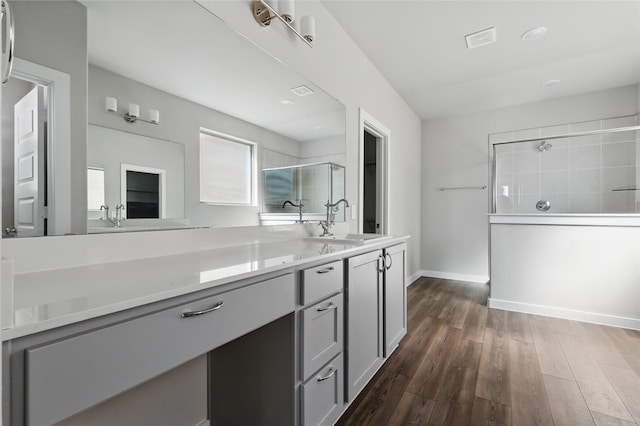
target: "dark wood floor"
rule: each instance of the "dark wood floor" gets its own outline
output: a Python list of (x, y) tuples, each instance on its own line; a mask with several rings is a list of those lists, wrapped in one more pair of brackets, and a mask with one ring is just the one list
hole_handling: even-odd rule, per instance
[(488, 285), (427, 278), (421, 278), (408, 288), (408, 333), (399, 347), (340, 419), (337, 425), (640, 425), (640, 332), (567, 320), (504, 311), (486, 308)]

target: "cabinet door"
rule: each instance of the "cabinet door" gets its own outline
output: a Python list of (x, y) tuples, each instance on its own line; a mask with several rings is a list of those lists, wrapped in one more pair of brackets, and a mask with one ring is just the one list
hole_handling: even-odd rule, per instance
[(384, 356), (388, 357), (391, 353), (398, 345), (400, 341), (406, 334), (406, 309), (405, 264), (406, 244), (401, 244), (385, 249), (384, 304)]
[(348, 309), (347, 345), (347, 400), (351, 401), (362, 389), (373, 376), (383, 361), (382, 310), (382, 250), (371, 252), (348, 259), (347, 305)]
[(302, 387), (303, 417), (305, 426), (329, 426), (335, 423), (342, 411), (343, 407), (343, 361), (341, 354), (326, 365), (313, 377), (308, 380)]

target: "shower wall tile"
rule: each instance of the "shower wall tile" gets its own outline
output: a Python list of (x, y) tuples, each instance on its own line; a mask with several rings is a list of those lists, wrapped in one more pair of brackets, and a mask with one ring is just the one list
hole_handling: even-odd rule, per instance
[(495, 145), (495, 153), (496, 155), (501, 154), (513, 154), (514, 150), (514, 145), (512, 144), (503, 144), (501, 145)]
[(542, 172), (540, 176), (540, 190), (543, 194), (546, 193), (552, 194), (565, 193), (569, 193), (569, 184), (570, 174), (569, 170), (558, 170), (556, 171)]
[(597, 169), (579, 169), (570, 171), (570, 191), (573, 193), (595, 192), (597, 193), (601, 192), (601, 171), (598, 167)]
[(635, 167), (617, 167), (613, 168), (605, 168), (602, 170), (603, 190), (604, 193), (608, 193), (615, 189), (631, 188), (635, 187), (635, 177), (636, 179)]
[(534, 151), (518, 151), (514, 153), (514, 171), (522, 173), (537, 172), (540, 170), (540, 153), (537, 149)]
[(501, 174), (512, 174), (514, 171), (514, 157), (513, 153), (500, 153), (496, 155), (496, 172), (498, 176)]
[(560, 147), (556, 148), (555, 143), (553, 148), (545, 152), (540, 154), (541, 162), (541, 170), (545, 171), (567, 169), (569, 169), (570, 164), (569, 159), (569, 149)]
[(637, 116), (626, 116), (624, 117), (619, 117), (607, 119), (602, 120), (602, 129), (608, 129), (620, 127), (625, 127), (637, 125), (638, 121)]
[(571, 169), (593, 168), (600, 167), (601, 163), (601, 145), (590, 145), (586, 146), (572, 147), (570, 155), (570, 165)]
[(589, 192), (591, 193), (572, 193), (570, 197), (571, 213), (583, 214), (586, 213), (601, 213), (601, 197), (600, 193)]
[(550, 208), (547, 213), (558, 214), (563, 214), (570, 213), (570, 206), (569, 193), (542, 193), (539, 200), (546, 200), (550, 202)]
[[(540, 137), (540, 128), (523, 130), (514, 132), (514, 140), (534, 139)], [(519, 143), (514, 145), (514, 151), (526, 151), (539, 152), (537, 149), (540, 144), (539, 140), (532, 142), (527, 142)]]
[(509, 197), (514, 195), (514, 176), (511, 174), (502, 174), (497, 176), (496, 180), (497, 192), (497, 196), (504, 196)]
[[(570, 127), (567, 123), (567, 125), (554, 126), (541, 128), (540, 135), (541, 137), (562, 135), (570, 133)], [(565, 148), (569, 146), (569, 138), (564, 138), (560, 139), (556, 139), (549, 141), (553, 146), (554, 150), (556, 148), (563, 147)]]
[(632, 192), (628, 191), (629, 192), (617, 192), (605, 193), (603, 196), (603, 208), (605, 212), (610, 213), (634, 213), (635, 211), (634, 204), (635, 198)]
[[(597, 130), (601, 130), (601, 120), (592, 121), (576, 123), (570, 124), (570, 132), (575, 133), (591, 131)], [(601, 135), (593, 135), (589, 136), (576, 137), (572, 138), (570, 142), (572, 146), (580, 146), (585, 145), (600, 144), (601, 140)]]
[(540, 199), (539, 194), (527, 194), (516, 198), (514, 204), (514, 213), (540, 213), (536, 208), (536, 204)]
[(502, 196), (498, 196), (496, 200), (496, 210), (497, 212), (506, 214), (510, 213), (514, 213), (514, 206), (513, 199), (509, 197)]
[(636, 159), (636, 146), (635, 142), (623, 142), (621, 143), (617, 143), (607, 144), (602, 146), (602, 163), (603, 167), (611, 167), (635, 165)]
[(537, 172), (533, 173), (518, 173), (514, 175), (514, 183), (517, 194), (538, 194), (540, 191), (540, 173)]

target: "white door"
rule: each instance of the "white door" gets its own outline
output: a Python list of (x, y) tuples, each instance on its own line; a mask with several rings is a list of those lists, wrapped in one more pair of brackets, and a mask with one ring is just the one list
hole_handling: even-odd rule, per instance
[(44, 118), (39, 110), (39, 105), (44, 105), (44, 88), (37, 86), (14, 105), (14, 115), (14, 224), (18, 237), (39, 236), (45, 235), (45, 201), (46, 181), (44, 161), (45, 127)]

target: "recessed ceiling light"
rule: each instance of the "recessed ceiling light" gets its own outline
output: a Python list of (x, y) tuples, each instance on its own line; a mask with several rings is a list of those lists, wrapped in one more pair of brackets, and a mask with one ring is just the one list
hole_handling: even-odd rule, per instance
[(541, 85), (545, 87), (550, 87), (557, 86), (560, 82), (560, 80), (554, 79), (546, 81)]
[(489, 44), (490, 44), (496, 41), (496, 27), (492, 27), (487, 29), (470, 34), (465, 36), (466, 43), (468, 49), (471, 49)]
[(289, 99), (282, 99), (280, 102), (282, 105), (289, 106), (294, 104), (295, 102), (293, 100)]
[(528, 42), (537, 40), (541, 38), (547, 33), (548, 29), (545, 27), (538, 27), (527, 31), (521, 36), (522, 40)]

